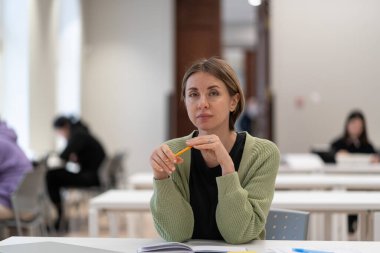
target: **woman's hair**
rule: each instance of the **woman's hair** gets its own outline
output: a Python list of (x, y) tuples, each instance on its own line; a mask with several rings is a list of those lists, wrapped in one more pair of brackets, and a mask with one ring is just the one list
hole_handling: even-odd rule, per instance
[(367, 137), (366, 124), (365, 118), (363, 113), (362, 112), (358, 110), (353, 110), (349, 115), (346, 120), (344, 131), (344, 136), (343, 136), (345, 141), (348, 141), (350, 137), (348, 130), (348, 126), (351, 121), (355, 119), (360, 119), (362, 122), (363, 127), (362, 132), (359, 137), (359, 140), (361, 144), (368, 144), (369, 142)]
[(89, 129), (86, 124), (85, 124), (79, 119), (73, 116), (69, 116), (69, 117), (60, 115), (62, 116), (60, 116), (56, 117), (53, 122), (53, 126), (55, 129), (59, 129), (67, 127), (71, 130), (76, 129), (74, 130), (79, 130), (79, 129), (84, 131), (89, 132)]
[(244, 100), (244, 95), (240, 85), (239, 81), (235, 72), (232, 68), (225, 60), (219, 59), (215, 57), (212, 57), (208, 59), (201, 59), (193, 63), (193, 64), (186, 72), (183, 77), (181, 89), (182, 99), (185, 99), (186, 83), (190, 76), (196, 73), (201, 72), (207, 73), (213, 76), (223, 82), (226, 86), (230, 96), (235, 96), (233, 95), (240, 94), (240, 98), (236, 107), (234, 111), (230, 112), (229, 121), (229, 129), (234, 131), (234, 126), (237, 119), (242, 112), (244, 108), (245, 101)]

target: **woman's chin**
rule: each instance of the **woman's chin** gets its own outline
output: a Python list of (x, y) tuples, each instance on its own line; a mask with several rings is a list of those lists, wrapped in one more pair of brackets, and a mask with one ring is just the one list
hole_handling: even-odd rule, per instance
[(197, 124), (196, 126), (199, 131), (212, 131), (210, 130), (215, 129), (215, 126), (214, 126), (210, 124)]

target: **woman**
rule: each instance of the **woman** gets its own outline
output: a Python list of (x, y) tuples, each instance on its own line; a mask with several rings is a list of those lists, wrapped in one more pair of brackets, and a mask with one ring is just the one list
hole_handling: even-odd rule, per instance
[(17, 188), (26, 173), (32, 170), (32, 164), (18, 145), (17, 142), (17, 136), (13, 129), (9, 128), (5, 122), (0, 120), (0, 221), (9, 219), (13, 217), (13, 212), (11, 202), (11, 195)]
[(345, 124), (343, 136), (335, 140), (331, 145), (331, 150), (337, 155), (352, 153), (357, 153), (374, 154), (373, 158), (373, 162), (378, 162), (379, 158), (372, 144), (368, 139), (367, 135), (366, 124), (364, 116), (360, 111), (352, 111), (349, 115), (347, 119)]
[(75, 187), (84, 187), (97, 186), (99, 185), (98, 170), (106, 155), (101, 143), (92, 135), (87, 127), (78, 120), (61, 116), (55, 119), (53, 125), (58, 134), (67, 140), (67, 146), (60, 155), (60, 158), (67, 162), (75, 163), (80, 166), (80, 171), (76, 174), (68, 171), (64, 168), (49, 170), (47, 173), (47, 187), (50, 198), (57, 210), (58, 217), (55, 223), (56, 229), (59, 229), (63, 218), (63, 206), (61, 198), (60, 191), (62, 188)]
[[(355, 153), (374, 154), (371, 160), (375, 163), (380, 161), (379, 156), (368, 139), (367, 135), (366, 124), (365, 118), (362, 112), (355, 110), (350, 113), (347, 119), (345, 124), (343, 136), (342, 136), (331, 143), (331, 152), (335, 154), (335, 156), (345, 155), (351, 153)], [(357, 215), (348, 215), (349, 231), (351, 233), (355, 233), (357, 226)]]
[[(279, 164), (279, 152), (277, 148), (272, 142), (254, 137), (245, 132), (238, 133), (234, 131), (234, 125), (244, 106), (244, 96), (235, 72), (225, 61), (215, 58), (201, 60), (193, 64), (184, 76), (182, 84), (182, 94), (189, 118), (197, 130), (187, 136), (169, 141), (163, 144), (152, 153), (150, 162), (154, 175), (154, 194), (151, 200), (151, 208), (156, 229), (163, 238), (169, 241), (184, 241), (190, 239), (201, 239), (224, 240), (230, 243), (244, 243), (254, 239), (263, 239), (265, 235), (265, 223), (273, 196), (275, 179)], [(191, 152), (185, 152), (181, 157), (173, 155), (187, 146), (192, 146)]]

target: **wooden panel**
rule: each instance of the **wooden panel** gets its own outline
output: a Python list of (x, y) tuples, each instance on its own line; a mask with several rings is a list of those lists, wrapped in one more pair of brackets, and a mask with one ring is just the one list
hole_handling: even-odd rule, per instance
[(176, 81), (174, 102), (177, 106), (173, 105), (170, 118), (171, 122), (171, 138), (189, 134), (195, 128), (189, 120), (183, 103), (181, 100), (181, 84), (183, 76), (187, 68), (196, 60), (200, 58), (207, 58), (213, 56), (221, 56), (221, 35), (220, 0), (176, 0)]
[(257, 62), (256, 52), (249, 50), (248, 49), (245, 53), (245, 71), (246, 85), (245, 96), (247, 99), (252, 96), (257, 97), (257, 67), (256, 60)]

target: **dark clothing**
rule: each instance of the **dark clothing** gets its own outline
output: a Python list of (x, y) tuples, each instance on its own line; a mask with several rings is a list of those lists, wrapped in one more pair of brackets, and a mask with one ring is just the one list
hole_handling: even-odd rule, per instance
[(67, 146), (60, 156), (63, 160), (68, 161), (71, 154), (75, 154), (78, 158), (78, 162), (81, 168), (81, 172), (89, 172), (96, 173), (99, 167), (104, 159), (106, 155), (104, 150), (102, 146), (99, 141), (92, 136), (87, 130), (81, 128), (76, 130), (72, 130), (71, 138), (70, 136)]
[(350, 153), (362, 153), (371, 154), (376, 153), (375, 149), (373, 147), (370, 143), (364, 144), (358, 143), (360, 144), (356, 145), (352, 141), (346, 140), (344, 138), (340, 138), (336, 140), (331, 144), (331, 148), (333, 152), (337, 152), (341, 150), (345, 150)]
[[(190, 177), (189, 181), (190, 201), (194, 216), (194, 228), (192, 238), (193, 239), (223, 240), (216, 223), (216, 210), (218, 202), (218, 190), (216, 181), (216, 177), (222, 176), (222, 169), (220, 165), (213, 168), (208, 167), (200, 151), (196, 149), (192, 149), (191, 154)], [(236, 171), (238, 171), (244, 148), (246, 136), (246, 134), (242, 132), (237, 134), (236, 140), (229, 154), (233, 161)], [(194, 138), (197, 134), (196, 131)]]
[(95, 186), (99, 185), (99, 181), (97, 175), (93, 173), (80, 173), (76, 174), (68, 171), (64, 168), (58, 169), (49, 170), (46, 175), (47, 181), (47, 186), (50, 198), (53, 203), (61, 203), (60, 189), (63, 188), (75, 187), (77, 188)]
[(55, 224), (59, 224), (63, 216), (63, 207), (61, 199), (60, 190), (63, 188), (77, 187), (75, 188), (97, 186), (99, 185), (98, 170), (106, 156), (105, 152), (99, 141), (92, 136), (86, 128), (78, 127), (71, 129), (71, 134), (67, 146), (60, 156), (64, 161), (70, 161), (70, 157), (74, 154), (80, 167), (80, 172), (76, 174), (68, 171), (64, 168), (51, 170), (48, 171), (46, 176), (47, 188), (50, 198), (57, 210), (58, 214), (58, 220)]
[[(341, 150), (345, 150), (350, 153), (359, 153), (372, 154), (376, 153), (375, 149), (373, 147), (370, 143), (364, 144), (359, 143), (355, 145), (355, 143), (349, 140), (345, 140), (344, 138), (340, 138), (336, 140), (331, 144), (331, 149), (333, 153), (339, 152)], [(357, 215), (348, 215), (348, 228), (350, 233), (354, 233), (356, 229), (355, 228), (357, 223), (358, 217)]]

